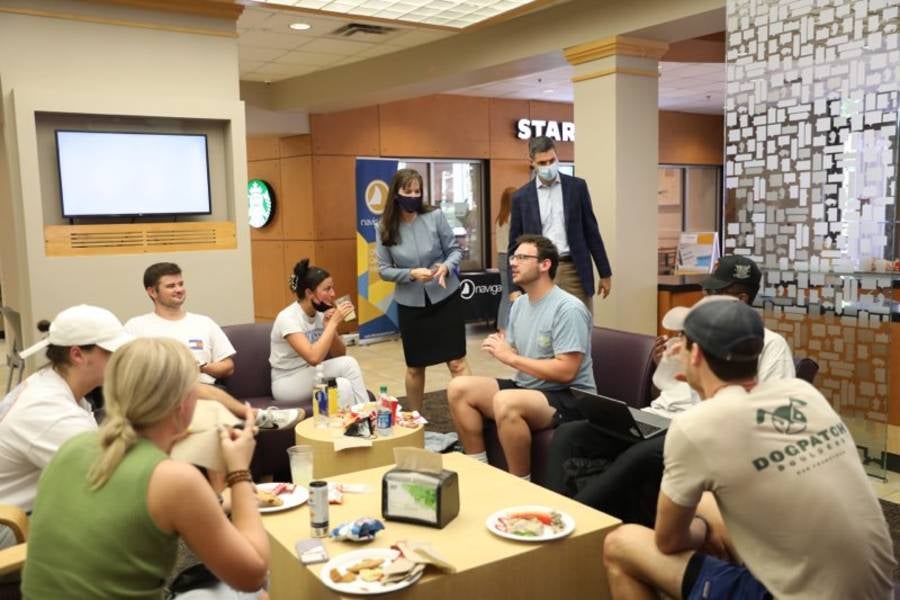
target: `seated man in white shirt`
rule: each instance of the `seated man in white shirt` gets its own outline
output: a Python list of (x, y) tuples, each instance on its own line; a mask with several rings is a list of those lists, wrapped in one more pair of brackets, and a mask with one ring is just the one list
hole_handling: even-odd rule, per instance
[[(155, 263), (145, 270), (143, 280), (144, 287), (154, 306), (153, 312), (134, 317), (126, 322), (124, 330), (136, 337), (147, 337), (156, 336), (173, 338), (182, 342), (193, 352), (200, 369), (201, 397), (219, 402), (235, 415), (242, 418), (245, 413), (244, 406), (222, 388), (215, 385), (216, 381), (233, 374), (235, 349), (221, 328), (208, 316), (187, 312), (184, 307), (186, 292), (180, 267), (173, 263)], [(291, 427), (304, 417), (303, 409), (280, 409), (269, 408), (256, 411), (256, 426), (262, 429), (282, 429)]]
[[(27, 512), (31, 511), (41, 473), (62, 444), (75, 435), (97, 429), (97, 423), (84, 396), (102, 383), (106, 364), (111, 353), (131, 338), (124, 330), (119, 320), (107, 309), (80, 304), (60, 312), (49, 327), (48, 337), (20, 353), (24, 359), (45, 348), (49, 365), (37, 371), (11, 391), (0, 403), (0, 504), (15, 505)], [(13, 545), (15, 541), (9, 529), (0, 526), (0, 548)]]
[[(556, 491), (623, 520), (652, 526), (655, 512), (655, 501), (662, 476), (665, 433), (641, 442), (629, 442), (608, 434), (585, 420), (562, 425), (555, 433), (548, 458), (551, 476), (548, 485)], [(728, 256), (722, 258), (713, 274), (701, 283), (708, 296), (702, 302), (715, 298), (737, 299), (748, 305), (752, 304), (758, 292), (762, 275), (756, 264), (746, 257)], [(698, 404), (700, 399), (687, 383), (677, 378), (679, 368), (671, 369), (678, 357), (663, 357), (652, 381), (662, 392), (645, 411), (669, 418)], [(764, 347), (759, 357), (759, 381), (795, 377), (795, 368), (791, 351), (785, 339), (776, 332), (766, 329)], [(663, 327), (679, 332), (687, 307), (675, 307), (663, 318)]]
[(712, 302), (694, 307), (684, 319), (682, 341), (676, 348), (687, 381), (703, 400), (698, 406), (675, 416), (669, 428), (664, 449), (665, 468), (658, 501), (655, 530), (637, 525), (624, 525), (608, 535), (604, 544), (604, 561), (613, 598), (657, 599), (659, 590), (670, 597), (738, 600), (772, 598), (786, 599), (827, 598), (884, 599), (892, 597), (894, 560), (891, 539), (882, 510), (865, 474), (850, 431), (819, 391), (800, 379), (782, 379), (756, 384), (758, 356), (764, 345), (764, 329), (760, 314), (740, 302)]

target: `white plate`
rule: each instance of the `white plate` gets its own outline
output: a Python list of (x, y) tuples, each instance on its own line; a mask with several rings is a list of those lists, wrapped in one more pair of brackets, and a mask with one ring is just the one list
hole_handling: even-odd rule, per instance
[[(306, 488), (297, 484), (292, 493), (283, 493), (277, 496), (283, 500), (283, 504), (279, 506), (267, 507), (259, 507), (259, 513), (268, 513), (277, 512), (290, 509), (301, 505), (307, 502), (309, 496)], [(255, 484), (258, 489), (271, 492), (279, 483), (271, 482), (273, 483), (261, 483)]]
[[(486, 523), (486, 527), (493, 533), (501, 537), (517, 541), (532, 542), (542, 542), (566, 537), (574, 531), (575, 527), (575, 521), (571, 516), (561, 511), (544, 506), (532, 505), (526, 505), (507, 508), (496, 512), (487, 518)], [(550, 512), (555, 510), (560, 514), (564, 525), (563, 529), (557, 532), (553, 532), (549, 526), (544, 526), (544, 534), (540, 536), (524, 536), (509, 533), (498, 528), (498, 520), (502, 517), (512, 514), (526, 512)]]
[(329, 575), (332, 569), (336, 569), (342, 574), (346, 573), (346, 568), (365, 559), (382, 559), (386, 561), (378, 568), (383, 568), (387, 566), (400, 555), (399, 551), (390, 549), (376, 548), (371, 548), (344, 553), (332, 559), (323, 566), (319, 572), (319, 578), (327, 587), (339, 593), (365, 595), (375, 595), (393, 592), (410, 586), (421, 578), (421, 572), (411, 579), (389, 584), (382, 584), (378, 582), (364, 582), (358, 577), (353, 583), (336, 583), (332, 581)]

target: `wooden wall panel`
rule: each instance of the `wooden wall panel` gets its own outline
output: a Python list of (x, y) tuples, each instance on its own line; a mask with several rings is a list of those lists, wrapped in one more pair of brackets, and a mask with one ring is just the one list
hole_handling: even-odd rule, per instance
[(355, 188), (355, 158), (340, 156), (314, 156), (313, 167), (315, 175), (313, 180), (314, 226), (313, 239), (322, 240), (355, 239), (356, 233), (355, 215), (356, 211)]
[(489, 263), (492, 267), (501, 268), (496, 263), (496, 244), (494, 223), (499, 211), (501, 194), (506, 187), (518, 188), (528, 182), (530, 174), (529, 162), (525, 159), (517, 160), (491, 160), (490, 165), (490, 197), (491, 213), (490, 217), (492, 246)]
[(296, 156), (309, 156), (312, 152), (311, 146), (312, 142), (312, 136), (308, 134), (297, 135), (280, 138), (279, 143), (280, 156), (284, 158)]
[(379, 151), (379, 107), (376, 105), (358, 109), (325, 114), (310, 114), (310, 126), (312, 141), (312, 151), (316, 155), (377, 156)]
[(447, 95), (434, 95), (380, 105), (380, 152), (382, 156), (393, 157), (478, 158), (490, 158), (490, 131), (489, 98)]
[(316, 243), (312, 241), (285, 241), (283, 245), (283, 250), (284, 254), (283, 261), (285, 266), (283, 277), (289, 298), (293, 298), (292, 292), (287, 287), (287, 283), (294, 266), (297, 262), (304, 258), (309, 258), (312, 265), (318, 264), (315, 249)]
[[(529, 101), (531, 119), (537, 119), (574, 122), (574, 104), (539, 101)], [(557, 155), (561, 161), (568, 162), (574, 161), (574, 143), (556, 141)], [(577, 125), (576, 127), (576, 140), (577, 138)]]
[(270, 241), (254, 240), (251, 244), (251, 261), (253, 277), (254, 316), (259, 320), (273, 319), (289, 302), (288, 288), (287, 284), (288, 276), (285, 266), (283, 247), (284, 243), (280, 241)]
[(490, 159), (527, 159), (528, 153), (528, 141), (519, 139), (516, 135), (516, 122), (521, 118), (530, 118), (531, 112), (529, 102), (525, 100), (514, 100), (491, 98), (489, 103), (490, 119)]
[(253, 136), (247, 138), (247, 158), (248, 162), (277, 159), (280, 157), (279, 144), (279, 138), (276, 136)]
[(724, 147), (724, 130), (723, 117), (719, 115), (707, 115), (666, 111), (659, 111), (659, 163), (664, 164), (694, 164), (723, 165)]
[(284, 231), (283, 226), (284, 216), (281, 179), (281, 163), (279, 159), (248, 162), (248, 180), (261, 179), (269, 184), (269, 188), (273, 191), (275, 199), (275, 208), (272, 220), (263, 229), (250, 228), (251, 240), (283, 240)]
[(312, 158), (308, 156), (281, 159), (281, 173), (282, 191), (279, 207), (283, 216), (284, 239), (293, 240), (313, 239), (314, 233)]
[[(316, 243), (316, 264), (326, 269), (332, 276), (338, 296), (350, 293), (353, 304), (357, 306), (357, 296), (358, 290), (356, 274), (357, 270), (356, 263), (356, 239), (350, 240), (330, 240)], [(343, 323), (339, 328), (339, 333), (347, 333), (358, 330), (358, 321)]]

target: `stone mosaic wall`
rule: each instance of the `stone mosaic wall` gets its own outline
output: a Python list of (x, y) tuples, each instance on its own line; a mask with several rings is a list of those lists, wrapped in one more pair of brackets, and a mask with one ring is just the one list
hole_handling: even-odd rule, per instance
[(888, 361), (893, 303), (893, 263), (896, 239), (898, 88), (900, 69), (898, 0), (727, 0), (726, 186), (725, 253), (744, 254), (759, 262), (765, 277), (758, 304), (764, 307), (768, 326), (786, 336), (798, 356), (810, 356), (821, 365), (817, 385), (845, 417), (859, 417), (871, 422), (888, 421)]

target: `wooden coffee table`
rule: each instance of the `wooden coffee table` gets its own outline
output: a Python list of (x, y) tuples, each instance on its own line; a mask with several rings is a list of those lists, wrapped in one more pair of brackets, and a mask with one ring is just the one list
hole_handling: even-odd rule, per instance
[[(405, 540), (429, 542), (459, 571), (454, 574), (427, 573), (419, 582), (409, 588), (392, 593), (391, 599), (497, 599), (608, 598), (609, 592), (602, 557), (603, 542), (607, 533), (621, 523), (617, 519), (458, 453), (444, 455), (444, 467), (458, 472), (461, 507), (459, 515), (443, 529), (385, 521), (386, 527), (372, 543), (362, 545), (325, 539), (324, 544), (331, 558), (362, 548), (387, 548), (396, 541)], [(263, 515), (263, 523), (271, 542), (270, 583), (269, 592), (273, 600), (351, 598), (330, 590), (317, 578), (321, 565), (304, 566), (297, 560), (295, 542), (310, 537), (309, 508), (305, 505), (295, 509)], [(521, 504), (537, 504), (557, 508), (573, 517), (576, 524), (574, 532), (566, 538), (544, 543), (517, 542), (501, 538), (489, 532), (484, 523), (488, 516), (501, 509)], [(330, 506), (330, 527), (364, 516), (381, 518), (381, 479), (388, 466), (333, 477), (334, 482), (367, 484), (371, 490), (365, 494), (344, 494), (344, 504)]]
[(392, 427), (392, 435), (385, 437), (378, 437), (374, 439), (371, 447), (350, 448), (339, 451), (334, 451), (334, 438), (342, 436), (342, 430), (338, 428), (316, 428), (313, 418), (299, 422), (295, 428), (296, 445), (312, 445), (314, 458), (313, 476), (318, 479), (395, 463), (393, 449), (399, 447), (409, 447), (424, 448), (424, 427), (409, 428), (396, 426)]

